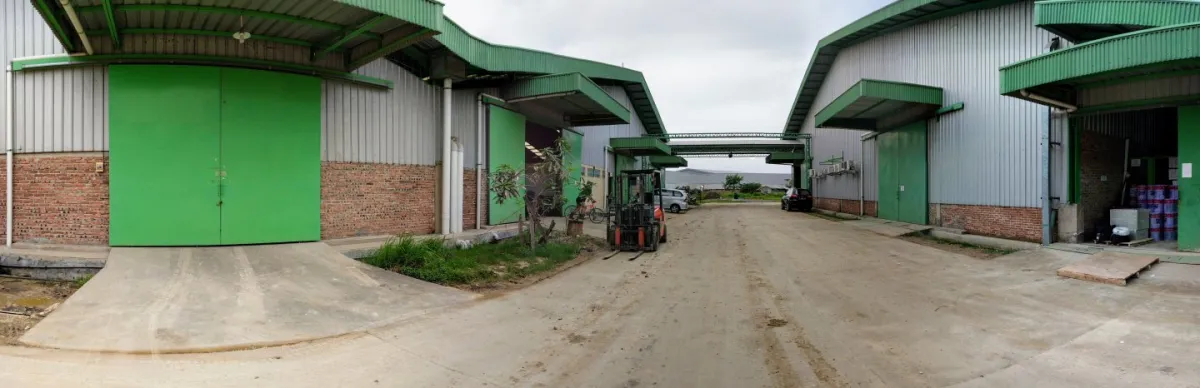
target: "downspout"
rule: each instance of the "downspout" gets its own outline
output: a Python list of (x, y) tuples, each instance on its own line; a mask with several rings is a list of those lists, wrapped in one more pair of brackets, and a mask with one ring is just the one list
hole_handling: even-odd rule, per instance
[(82, 41), (86, 54), (91, 55), (93, 54), (93, 49), (90, 43), (90, 41), (82, 25), (70, 0), (60, 0), (60, 3), (64, 9), (76, 33)]
[(14, 121), (13, 114), (14, 95), (12, 83), (12, 67), (11, 65), (6, 68), (5, 79), (6, 77), (6, 90), (5, 94), (6, 98), (6, 194), (6, 214), (5, 223), (6, 247), (11, 248), (12, 244), (13, 220), (13, 144)]
[(865, 139), (861, 138), (860, 137), (860, 165), (858, 170), (859, 182), (860, 217), (865, 216), (865, 187), (864, 183), (865, 169), (865, 163), (861, 163), (863, 161), (865, 161)]
[(451, 233), (450, 217), (452, 176), (451, 172), (452, 120), (452, 81), (449, 77), (443, 80), (443, 93), (442, 150), (441, 154), (442, 158), (442, 165), (441, 206), (440, 213), (441, 221), (440, 226), (441, 230), (441, 234), (447, 235)]
[(483, 162), (485, 131), (486, 125), (484, 121), (486, 117), (487, 104), (484, 102), (485, 98), (499, 101), (504, 101), (497, 97), (489, 95), (485, 93), (479, 93), (477, 96), (478, 107), (477, 105), (476, 164), (476, 179), (477, 185), (476, 192), (476, 229), (483, 229), (482, 222), (482, 209), (485, 185), (483, 174), (484, 163)]

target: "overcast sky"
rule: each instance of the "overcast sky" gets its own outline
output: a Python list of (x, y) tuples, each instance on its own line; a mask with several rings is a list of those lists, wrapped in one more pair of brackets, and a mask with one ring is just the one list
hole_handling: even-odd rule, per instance
[[(445, 13), (471, 33), (491, 42), (536, 49), (629, 67), (644, 72), (666, 127), (670, 133), (697, 132), (780, 132), (817, 40), (891, 0), (753, 0), (749, 1), (705, 0), (445, 0)], [(766, 165), (761, 159), (694, 158), (689, 161), (690, 167), (758, 172), (790, 172), (790, 167)]]

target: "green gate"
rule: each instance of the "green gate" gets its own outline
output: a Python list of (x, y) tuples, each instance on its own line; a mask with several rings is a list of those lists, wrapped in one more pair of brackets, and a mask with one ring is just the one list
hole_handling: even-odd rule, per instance
[(878, 154), (879, 178), (877, 215), (881, 218), (917, 224), (928, 224), (927, 153), (927, 133), (925, 121), (919, 121), (876, 136)]
[(110, 244), (116, 246), (185, 246), (311, 241), (320, 239), (320, 81), (316, 78), (260, 71), (212, 67), (123, 65), (109, 67), (110, 173)]
[[(1177, 231), (1178, 237), (1178, 249), (1182, 251), (1200, 251), (1200, 181), (1194, 176), (1186, 176), (1181, 174), (1178, 181), (1179, 200), (1178, 205)], [(1181, 166), (1187, 165), (1196, 166), (1200, 161), (1200, 106), (1182, 106), (1178, 108), (1178, 161)], [(1195, 174), (1195, 167), (1192, 167), (1190, 173)], [(1185, 171), (1190, 169), (1181, 167)]]
[(522, 173), (522, 180), (520, 184), (521, 197), (516, 199), (508, 200), (501, 204), (495, 194), (489, 190), (489, 224), (496, 225), (517, 222), (524, 210), (524, 181), (523, 174), (525, 170), (525, 116), (497, 106), (491, 106), (489, 113), (488, 148), (488, 168), (490, 173), (495, 174), (500, 167), (506, 165)]
[(563, 130), (562, 135), (566, 143), (570, 148), (569, 154), (564, 155), (565, 166), (569, 169), (569, 175), (566, 182), (563, 183), (563, 196), (568, 206), (574, 206), (576, 199), (580, 194), (582, 189), (580, 185), (582, 180), (582, 173), (583, 135), (570, 130)]

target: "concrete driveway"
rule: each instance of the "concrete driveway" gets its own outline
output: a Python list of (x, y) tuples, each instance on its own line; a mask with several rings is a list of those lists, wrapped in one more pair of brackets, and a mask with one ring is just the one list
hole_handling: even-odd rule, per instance
[(489, 386), (600, 387), (943, 387), (1195, 387), (1200, 378), (1194, 360), (1200, 359), (1200, 300), (1193, 289), (1162, 287), (1151, 282), (1119, 287), (1056, 278), (1053, 269), (1084, 256), (1052, 251), (1028, 251), (990, 260), (979, 260), (906, 242), (800, 213), (784, 213), (770, 205), (708, 206), (673, 218), (672, 240), (662, 251), (629, 261), (626, 255), (592, 261), (526, 289), (469, 302), (348, 337), (282, 347), (197, 355), (104, 355), (22, 348), (0, 348), (0, 386), (170, 386), (193, 387), (272, 386), (304, 387), (359, 386), (468, 387)]

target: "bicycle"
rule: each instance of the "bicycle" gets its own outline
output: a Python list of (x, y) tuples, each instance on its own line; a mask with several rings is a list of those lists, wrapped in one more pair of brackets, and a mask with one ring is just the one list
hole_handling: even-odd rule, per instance
[(609, 216), (615, 214), (615, 209), (612, 203), (609, 204), (606, 210), (602, 210), (599, 208), (595, 207), (594, 202), (587, 214), (590, 219), (593, 223), (604, 223)]

